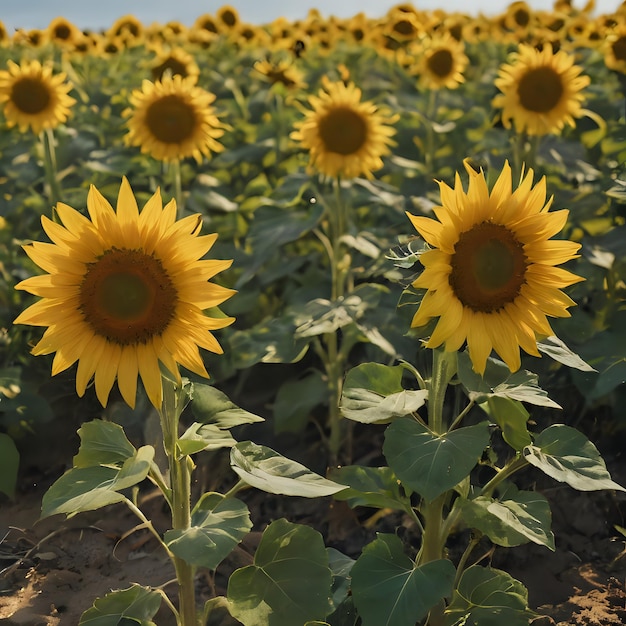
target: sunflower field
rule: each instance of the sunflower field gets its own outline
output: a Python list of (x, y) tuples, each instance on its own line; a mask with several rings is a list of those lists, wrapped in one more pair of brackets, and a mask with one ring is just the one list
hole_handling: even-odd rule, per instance
[[(579, 529), (582, 542), (603, 539), (606, 581), (622, 574), (626, 473), (621, 465), (626, 425), (619, 408), (626, 399), (626, 4), (605, 15), (558, 0), (551, 11), (538, 11), (519, 0), (490, 17), (396, 5), (383, 16), (326, 17), (313, 10), (302, 20), (246, 24), (231, 5), (198, 17), (194, 24), (144, 24), (129, 14), (101, 32), (84, 32), (61, 16), (43, 30), (0, 32), (0, 307), (0, 505), (2, 573), (0, 616), (11, 620), (29, 603), (16, 592), (52, 570), (55, 536), (75, 531), (73, 518), (96, 530), (117, 519), (109, 548), (118, 570), (131, 565), (115, 556), (119, 546), (137, 541), (155, 559), (145, 579), (100, 580), (93, 598), (76, 582), (72, 601), (52, 608), (38, 623), (94, 625), (397, 626), (525, 625), (554, 617), (532, 594), (533, 569), (515, 568), (515, 553), (534, 566), (577, 551), (560, 532), (589, 500), (595, 527)], [(38, 509), (29, 529), (15, 524), (15, 507), (35, 493)], [(565, 505), (577, 507), (552, 528), (553, 513)], [(54, 524), (49, 535), (36, 530), (37, 519)], [(572, 612), (558, 624), (622, 623), (577, 621)], [(623, 585), (612, 593), (624, 607)]]

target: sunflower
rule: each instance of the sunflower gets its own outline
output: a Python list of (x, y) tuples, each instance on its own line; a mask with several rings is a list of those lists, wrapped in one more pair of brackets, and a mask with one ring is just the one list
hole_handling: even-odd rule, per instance
[(62, 17), (57, 17), (50, 22), (47, 28), (47, 37), (48, 41), (60, 46), (68, 48), (73, 48), (76, 42), (82, 35), (82, 33), (74, 24)]
[(372, 172), (383, 167), (382, 157), (390, 152), (389, 147), (394, 142), (390, 139), (395, 133), (395, 129), (389, 125), (398, 119), (397, 115), (390, 117), (384, 116), (373, 102), (361, 102), (361, 90), (350, 83), (326, 81), (318, 96), (309, 96), (309, 102), (313, 108), (306, 113), (305, 119), (296, 123), (296, 131), (291, 133), (291, 138), (300, 142), (302, 146), (310, 151), (310, 159), (309, 168), (333, 177), (341, 175), (350, 178), (361, 176), (372, 178)]
[(156, 53), (156, 56), (151, 65), (151, 72), (154, 81), (162, 80), (163, 76), (167, 73), (174, 75), (179, 75), (184, 78), (190, 78), (194, 84), (197, 82), (199, 74), (199, 68), (194, 59), (193, 56), (180, 47), (176, 47), (169, 50), (161, 50)]
[(95, 376), (95, 390), (101, 405), (106, 406), (115, 378), (124, 401), (134, 408), (139, 375), (151, 402), (158, 408), (162, 400), (162, 385), (159, 362), (180, 381), (179, 364), (201, 376), (208, 376), (199, 351), (199, 346), (217, 354), (223, 351), (210, 331), (228, 326), (234, 318), (209, 316), (202, 312), (222, 303), (235, 292), (207, 281), (230, 265), (232, 261), (203, 259), (217, 238), (215, 234), (199, 236), (202, 218), (195, 214), (176, 222), (176, 205), (173, 199), (164, 208), (159, 190), (147, 202), (140, 213), (129, 182), (124, 177), (119, 192), (116, 211), (94, 186), (90, 187), (87, 202), (90, 220), (69, 206), (59, 202), (56, 208), (62, 225), (42, 216), (42, 226), (53, 243), (36, 242), (23, 247), (30, 258), (49, 274), (27, 278), (15, 287), (42, 298), (18, 316), (14, 323), (48, 327), (33, 349), (35, 355), (55, 354), (52, 366), (53, 376), (77, 363), (76, 389), (79, 396), (83, 395), (90, 380)]
[(428, 89), (455, 89), (465, 80), (463, 74), (470, 61), (464, 51), (464, 45), (447, 33), (443, 35), (436, 36), (420, 45), (419, 61), (416, 69), (421, 85)]
[(305, 88), (308, 85), (304, 82), (302, 72), (297, 69), (293, 64), (283, 59), (273, 62), (267, 59), (255, 62), (253, 69), (268, 82), (273, 85), (278, 84), (283, 85), (286, 89), (293, 90)]
[(141, 89), (134, 90), (130, 97), (131, 108), (125, 110), (122, 115), (129, 118), (128, 123), (129, 132), (126, 136), (126, 143), (140, 147), (142, 152), (150, 154), (157, 160), (170, 161), (192, 156), (200, 163), (203, 155), (209, 157), (212, 152), (219, 152), (224, 148), (216, 139), (224, 134), (223, 128), (215, 114), (212, 106), (215, 96), (194, 84), (192, 79), (165, 75), (162, 81), (152, 82), (144, 79)]
[(18, 126), (21, 132), (26, 132), (29, 126), (38, 135), (43, 129), (51, 129), (67, 120), (72, 105), (77, 101), (67, 94), (73, 86), (65, 81), (66, 77), (65, 73), (53, 74), (50, 66), (43, 66), (37, 61), (22, 61), (21, 66), (10, 60), (7, 63), (9, 69), (0, 71), (0, 103), (3, 103), (6, 122), (9, 127)]
[(541, 51), (529, 45), (521, 44), (511, 63), (501, 66), (494, 85), (503, 93), (494, 98), (493, 105), (502, 108), (502, 121), (505, 127), (509, 128), (513, 119), (517, 133), (526, 132), (530, 135), (558, 134), (566, 123), (575, 127), (574, 118), (582, 116), (581, 104), (585, 98), (581, 92), (590, 82), (589, 76), (581, 75), (582, 68), (574, 64), (574, 57), (563, 51), (553, 52), (552, 45), (546, 44)]
[(520, 368), (519, 346), (531, 355), (539, 356), (535, 341), (538, 335), (549, 336), (554, 335), (546, 316), (568, 317), (567, 307), (576, 304), (559, 289), (584, 279), (555, 266), (575, 258), (580, 244), (565, 240), (550, 240), (566, 223), (568, 210), (548, 212), (553, 199), (546, 200), (545, 176), (533, 188), (533, 171), (529, 169), (522, 177), (519, 187), (512, 192), (511, 169), (506, 162), (490, 194), (483, 172), (477, 173), (466, 160), (464, 164), (470, 178), (468, 192), (464, 191), (461, 179), (457, 173), (454, 189), (440, 181), (442, 206), (434, 207), (435, 219), (407, 214), (417, 231), (432, 248), (421, 255), (420, 260), (425, 269), (413, 284), (415, 288), (428, 289), (412, 322), (412, 327), (424, 326), (432, 317), (439, 320), (426, 346), (434, 348), (444, 344), (447, 351), (457, 351), (466, 340), (474, 370), (482, 374), (492, 349), (503, 359), (512, 372)]
[(607, 36), (605, 35), (603, 48), (605, 64), (610, 69), (626, 75), (626, 24), (620, 24)]

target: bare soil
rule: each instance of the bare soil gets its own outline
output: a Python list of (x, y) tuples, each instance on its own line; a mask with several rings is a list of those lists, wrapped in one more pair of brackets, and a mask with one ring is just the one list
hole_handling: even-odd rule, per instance
[[(121, 504), (67, 519), (61, 516), (38, 520), (44, 491), (64, 470), (79, 444), (74, 436), (62, 436), (64, 454), (48, 440), (25, 456), (17, 498), (0, 502), (0, 622), (9, 626), (75, 626), (86, 609), (110, 590), (127, 588), (133, 583), (162, 588), (175, 604), (176, 588), (173, 568), (153, 537), (144, 529), (137, 529), (137, 519)], [(558, 483), (546, 481), (536, 484), (551, 503), (557, 548), (555, 553), (536, 545), (490, 551), (486, 548), (483, 561), (506, 570), (529, 588), (530, 605), (538, 614), (532, 626), (607, 626), (626, 624), (626, 539), (615, 530), (615, 525), (625, 526), (626, 496), (609, 492), (580, 493)], [(197, 582), (199, 600), (225, 593), (228, 576), (234, 569), (250, 563), (263, 528), (272, 520), (282, 517), (318, 528), (328, 543), (356, 558), (363, 546), (374, 538), (374, 532), (395, 532), (411, 539), (399, 514), (377, 515), (375, 511), (352, 511), (344, 504), (330, 501), (275, 497), (250, 491), (243, 494), (256, 527), (219, 569), (216, 578), (200, 573)], [(160, 532), (168, 528), (168, 519), (161, 499), (147, 486), (141, 491), (140, 504)], [(618, 483), (626, 485), (626, 469), (619, 451), (604, 455), (611, 474)], [(228, 468), (222, 459), (215, 465), (200, 468), (199, 488), (204, 489)], [(160, 626), (174, 626), (171, 614), (164, 604), (154, 620)], [(319, 458), (319, 450), (309, 449), (309, 466), (320, 472), (312, 459)], [(219, 624), (236, 624), (227, 615)], [(283, 443), (286, 447), (294, 443), (287, 438)]]

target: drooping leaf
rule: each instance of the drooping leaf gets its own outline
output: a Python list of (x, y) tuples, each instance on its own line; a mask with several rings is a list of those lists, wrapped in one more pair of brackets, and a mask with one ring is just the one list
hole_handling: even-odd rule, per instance
[(572, 487), (581, 491), (587, 491), (607, 489), (626, 491), (626, 489), (613, 481), (600, 454), (595, 446), (582, 433), (571, 427), (561, 424), (556, 424), (547, 428), (536, 437), (534, 443), (524, 448), (523, 453), (525, 460), (558, 481), (567, 483)]
[(307, 303), (296, 318), (296, 338), (311, 337), (328, 333), (335, 332), (339, 329), (352, 323), (363, 315), (366, 304), (359, 296), (352, 294), (333, 301), (321, 298), (317, 298)]
[(78, 454), (74, 457), (73, 462), (74, 467), (86, 467), (102, 465), (120, 465), (127, 459), (132, 457), (136, 451), (134, 447), (127, 438), (122, 427), (115, 423), (102, 420), (95, 420), (82, 424), (78, 431), (81, 442)]
[(411, 506), (410, 499), (402, 493), (396, 476), (389, 467), (381, 467), (373, 468), (354, 465), (356, 466), (344, 466), (332, 470), (329, 477), (336, 482), (350, 486), (349, 488), (335, 494), (334, 499), (346, 501), (350, 507), (363, 506), (379, 508), (390, 508), (398, 510), (408, 511)]
[(530, 619), (534, 617), (534, 613), (528, 609), (528, 592), (522, 583), (513, 578), (506, 572), (492, 568), (475, 565), (470, 567), (463, 572), (450, 604), (445, 612), (445, 622), (446, 626), (524, 626), (528, 626)]
[(315, 620), (322, 620), (331, 610), (331, 591), (332, 575), (328, 562), (328, 557), (321, 534), (310, 527), (291, 523), (280, 518), (267, 527), (255, 554), (253, 565), (236, 570), (229, 578), (227, 595), (231, 614), (246, 626), (282, 626), (302, 624)]
[(464, 523), (488, 536), (494, 544), (509, 547), (521, 545), (530, 541), (545, 546), (554, 551), (554, 536), (550, 529), (551, 525), (551, 513), (549, 503), (542, 494), (532, 491), (519, 491), (512, 484), (496, 498), (480, 496), (470, 500), (459, 498), (454, 505), (462, 507), (462, 518)]
[(551, 336), (537, 342), (537, 349), (555, 360), (569, 367), (583, 371), (597, 371), (587, 363), (579, 356), (567, 347), (565, 343), (556, 336)]
[(229, 429), (239, 425), (265, 421), (261, 418), (235, 405), (225, 394), (214, 387), (209, 385), (194, 383), (190, 409), (198, 421), (204, 424), (210, 424), (222, 429)]
[(120, 469), (108, 466), (96, 466), (71, 468), (51, 486), (43, 497), (41, 518), (60, 513), (70, 516), (83, 511), (93, 510), (122, 501), (126, 498), (119, 492), (140, 483), (148, 474), (154, 455), (154, 448), (150, 446), (143, 446), (137, 450), (135, 454), (124, 462)]
[(470, 356), (465, 352), (458, 354), (458, 378), (467, 391), (469, 397), (479, 403), (485, 402), (489, 397), (500, 397), (552, 408), (561, 408), (558, 404), (549, 398), (547, 392), (538, 386), (538, 375), (526, 370), (522, 370), (512, 373), (504, 363), (492, 358), (488, 359), (485, 371), (482, 376), (473, 371)]
[(340, 408), (344, 417), (364, 423), (386, 423), (396, 417), (402, 417), (418, 410), (424, 403), (428, 395), (427, 390), (404, 390), (401, 384), (402, 376), (405, 368), (401, 366), (387, 366), (376, 363), (364, 363), (350, 370), (347, 374), (342, 393)]
[(0, 491), (12, 499), (14, 495), (18, 472), (20, 455), (12, 438), (7, 433), (0, 433)]
[(379, 534), (377, 539), (365, 547), (351, 570), (353, 598), (364, 626), (415, 626), (416, 622), (426, 616), (429, 610), (447, 596), (451, 595), (455, 572), (454, 564), (447, 560), (433, 561), (419, 567), (405, 554), (400, 539), (394, 535)]
[(93, 607), (84, 612), (80, 619), (79, 626), (129, 626), (133, 624), (140, 626), (156, 626), (152, 619), (159, 610), (162, 599), (161, 593), (139, 585), (135, 584), (128, 589), (112, 591), (94, 602)]
[(205, 493), (193, 509), (190, 528), (183, 530), (168, 530), (165, 534), (164, 538), (167, 545), (174, 554), (193, 565), (205, 567), (212, 570), (216, 569), (220, 562), (228, 555), (250, 530), (252, 526), (247, 505), (236, 498), (226, 498), (222, 495), (217, 493)]
[(203, 450), (214, 450), (235, 445), (236, 441), (232, 436), (229, 431), (224, 430), (213, 424), (205, 424), (194, 422), (188, 428), (178, 441), (178, 446), (182, 455), (191, 455)]
[(245, 441), (239, 443), (231, 449), (231, 467), (245, 482), (257, 488), (270, 493), (294, 496), (309, 497), (317, 497), (331, 495), (347, 487), (324, 478), (297, 462), (283, 456), (268, 447), (256, 444), (250, 441)]
[(383, 451), (389, 465), (401, 482), (420, 494), (429, 502), (439, 495), (452, 488), (464, 479), (476, 465), (489, 441), (489, 428), (487, 422), (460, 428), (448, 433), (438, 435), (416, 420), (406, 418), (393, 421), (386, 429)]

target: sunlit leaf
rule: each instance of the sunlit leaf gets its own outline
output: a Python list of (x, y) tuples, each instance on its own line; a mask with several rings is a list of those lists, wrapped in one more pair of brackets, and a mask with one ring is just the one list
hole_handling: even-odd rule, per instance
[(330, 495), (342, 490), (345, 486), (326, 479), (297, 462), (283, 456), (266, 446), (258, 445), (250, 441), (245, 441), (239, 443), (231, 449), (231, 466), (241, 479), (252, 486), (270, 493), (311, 498)]
[(239, 425), (264, 421), (264, 419), (235, 405), (225, 394), (214, 387), (209, 385), (194, 383), (191, 404), (191, 409), (196, 419), (205, 424), (213, 425), (221, 429), (229, 429)]
[(78, 431), (81, 442), (78, 454), (74, 457), (73, 462), (74, 467), (85, 467), (101, 465), (118, 465), (134, 455), (136, 451), (134, 447), (128, 440), (122, 427), (115, 423), (102, 420), (94, 420), (83, 424)]
[(129, 626), (133, 625), (142, 626), (156, 626), (152, 619), (159, 610), (162, 599), (162, 595), (158, 592), (142, 586), (134, 584), (129, 589), (112, 591), (94, 602), (93, 607), (84, 612), (80, 619), (79, 626)]

